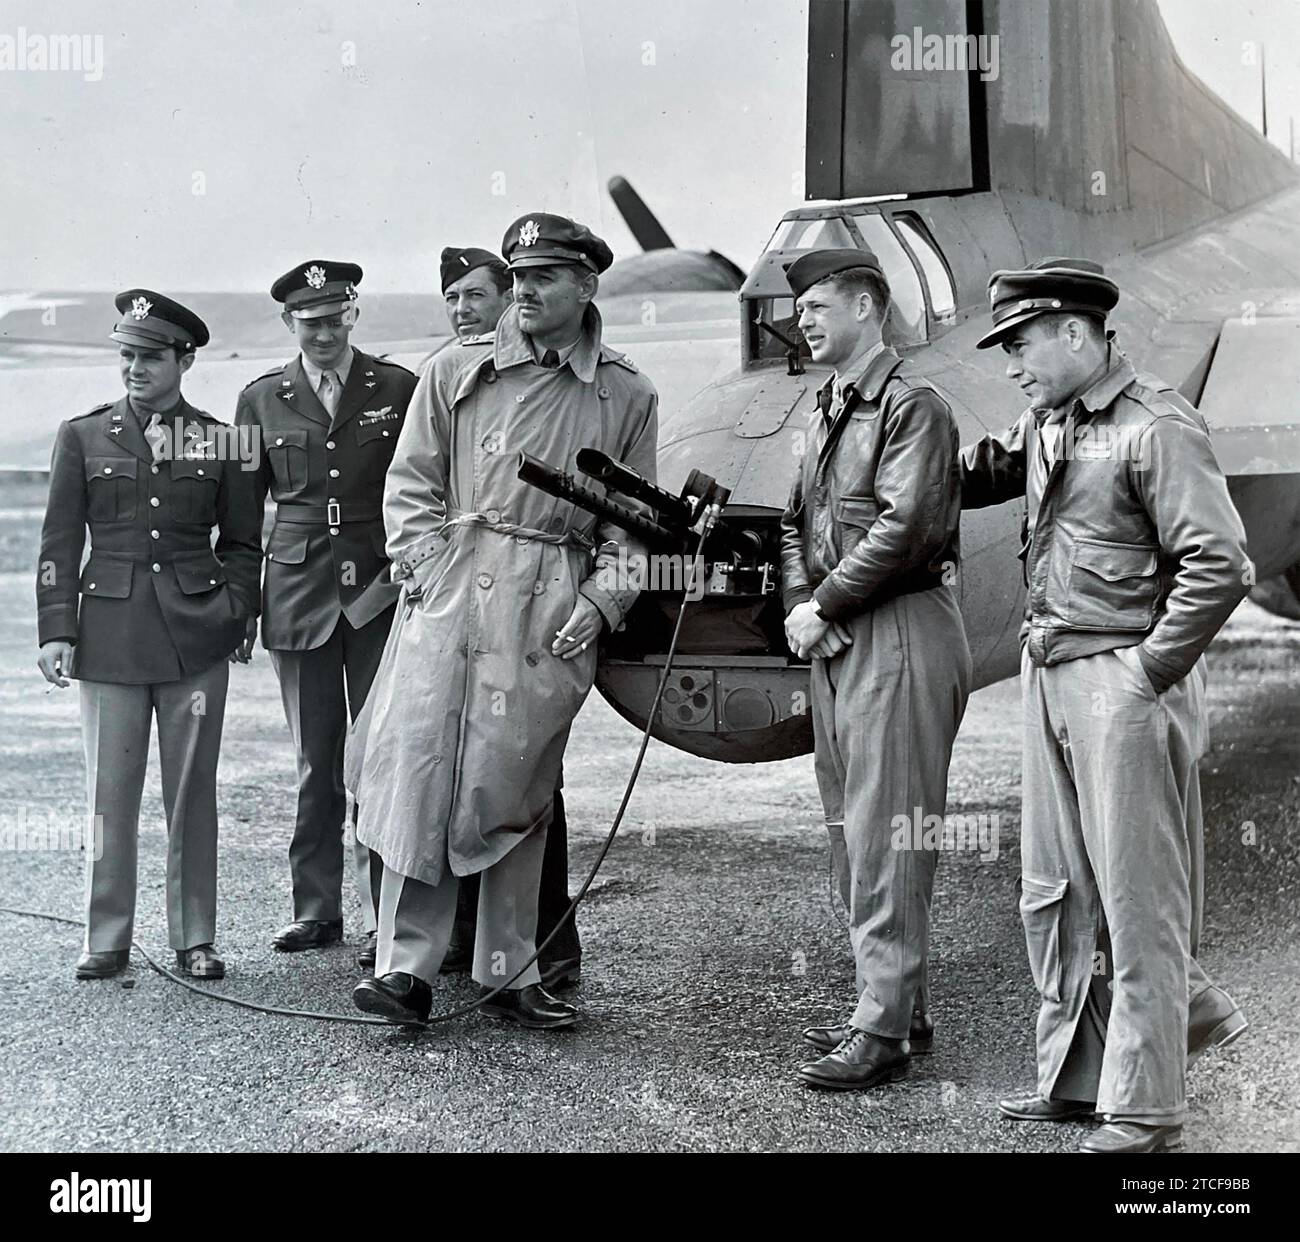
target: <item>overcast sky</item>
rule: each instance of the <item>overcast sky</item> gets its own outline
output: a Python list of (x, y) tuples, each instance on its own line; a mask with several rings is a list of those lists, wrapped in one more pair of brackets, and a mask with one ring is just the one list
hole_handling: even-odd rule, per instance
[[(102, 76), (0, 69), (0, 288), (114, 288), (136, 283), (165, 290), (264, 289), (283, 269), (306, 257), (355, 258), (365, 265), (369, 289), (426, 290), (436, 278), (436, 253), (446, 244), (498, 246), (505, 227), (522, 212), (549, 208), (590, 222), (624, 255), (635, 247), (602, 188), (615, 172), (630, 178), (680, 245), (722, 249), (747, 268), (779, 217), (802, 196), (807, 0), (308, 0), (304, 3), (201, 0), (0, 0), (0, 38), (26, 33), (102, 35)], [(1273, 134), (1285, 147), (1289, 116), (1300, 118), (1300, 4), (1294, 0), (1163, 0), (1161, 8), (1185, 62), (1254, 124), (1259, 120), (1258, 68), (1243, 62), (1243, 42), (1266, 41)]]

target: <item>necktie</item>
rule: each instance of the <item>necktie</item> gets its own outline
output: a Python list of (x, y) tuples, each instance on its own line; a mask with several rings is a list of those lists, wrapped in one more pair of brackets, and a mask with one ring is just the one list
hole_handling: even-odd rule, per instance
[(1065, 410), (1053, 409), (1048, 412), (1039, 426), (1039, 445), (1040, 459), (1045, 473), (1050, 473), (1052, 467), (1057, 458), (1066, 415)]
[(340, 385), (335, 371), (329, 370), (322, 373), (319, 391), (319, 396), (321, 403), (325, 409), (332, 417), (337, 410), (340, 393)]
[(541, 360), (541, 364), (544, 368), (551, 369), (558, 369), (560, 362), (558, 351), (554, 349), (547, 349), (544, 353)]
[(151, 449), (154, 463), (160, 462), (163, 458), (165, 442), (167, 438), (166, 433), (162, 426), (162, 415), (156, 411), (151, 414), (143, 432), (145, 438)]

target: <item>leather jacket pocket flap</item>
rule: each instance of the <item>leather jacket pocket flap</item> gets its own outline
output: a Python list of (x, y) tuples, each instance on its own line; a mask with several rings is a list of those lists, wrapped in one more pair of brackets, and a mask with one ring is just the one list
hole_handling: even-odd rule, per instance
[(1061, 1001), (1063, 970), (1060, 949), (1060, 926), (1063, 913), (1063, 903), (1068, 887), (1068, 879), (1050, 879), (1022, 875), (1021, 886), (1020, 912), (1025, 931), (1027, 949), (1032, 975), (1040, 994), (1048, 1001)]
[(272, 531), (268, 545), (267, 560), (282, 564), (300, 564), (305, 562), (309, 537), (309, 531), (287, 529), (283, 526), (275, 526)]
[(848, 525), (863, 529), (870, 527), (879, 516), (880, 506), (874, 497), (842, 497), (837, 501), (836, 514), (840, 521)]
[(1088, 540), (1078, 540), (1074, 550), (1074, 564), (1109, 582), (1114, 582), (1136, 577), (1148, 577), (1155, 574), (1157, 566), (1157, 549), (1153, 547), (1112, 543)]
[(82, 572), (80, 584), (83, 595), (117, 599), (130, 598), (134, 566), (131, 562), (92, 554)]
[(136, 480), (137, 474), (138, 460), (134, 457), (100, 456), (86, 456), (85, 461), (85, 476), (88, 481), (98, 479), (111, 480), (121, 478)]
[(176, 561), (174, 567), (178, 584), (183, 594), (194, 595), (210, 591), (226, 582), (226, 574), (223, 566), (214, 556), (193, 561)]

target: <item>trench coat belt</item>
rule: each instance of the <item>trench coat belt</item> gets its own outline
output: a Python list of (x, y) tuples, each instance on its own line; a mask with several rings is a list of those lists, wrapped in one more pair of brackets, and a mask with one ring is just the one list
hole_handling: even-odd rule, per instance
[(382, 508), (380, 504), (345, 501), (335, 501), (325, 505), (305, 505), (278, 503), (276, 513), (278, 521), (296, 524), (321, 525), (338, 525), (343, 523), (370, 522), (382, 518)]
[[(558, 532), (550, 532), (501, 520), (492, 520), (487, 514), (477, 511), (453, 513), (449, 515), (432, 534), (445, 541), (449, 539), (453, 530), (459, 527), (476, 527), (523, 542), (530, 541), (577, 547), (589, 551), (595, 550), (595, 541), (575, 529)], [(436, 548), (436, 542), (432, 538), (422, 541), (421, 549), (391, 565), (390, 577), (393, 582), (412, 577), (415, 567), (432, 556)], [(420, 588), (410, 588), (406, 597), (409, 604), (421, 597)]]

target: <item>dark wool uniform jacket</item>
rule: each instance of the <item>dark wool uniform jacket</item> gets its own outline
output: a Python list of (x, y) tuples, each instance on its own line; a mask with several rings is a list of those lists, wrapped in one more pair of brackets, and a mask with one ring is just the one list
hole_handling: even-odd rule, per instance
[[(858, 381), (846, 386), (844, 405), (831, 426), (818, 416), (794, 482), (781, 526), (783, 595), (786, 611), (814, 597), (824, 617), (841, 622), (901, 595), (953, 582), (959, 557), (960, 484), (957, 463), (959, 438), (955, 420), (946, 402), (933, 389), (898, 372), (904, 363), (887, 347), (875, 355)], [(821, 410), (829, 408), (830, 383), (817, 394)]]
[(235, 424), (257, 428), (263, 451), (255, 479), (260, 504), (269, 490), (277, 505), (275, 523), (268, 541), (262, 615), (262, 642), (269, 650), (310, 650), (327, 642), (342, 613), (356, 629), (374, 619), (397, 599), (401, 587), (390, 582), (382, 509), (384, 482), (417, 378), (405, 368), (356, 351), (335, 415), (331, 418), (312, 389), (300, 357), (252, 382), (240, 393)]
[[(169, 432), (183, 427), (170, 456), (157, 463), (126, 397), (61, 424), (54, 446), (37, 581), (39, 642), (62, 640), (75, 644), (72, 677), (127, 685), (169, 682), (191, 677), (228, 657), (242, 639), (247, 617), (256, 616), (261, 517), (250, 471), (244, 470), (228, 435), (233, 429), (183, 401), (162, 419)], [(87, 527), (90, 533), (90, 557), (81, 569)], [(213, 526), (219, 531), (214, 550), (210, 537)]]

